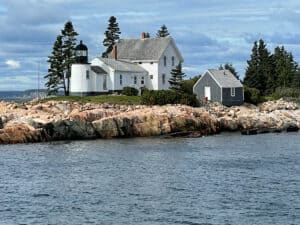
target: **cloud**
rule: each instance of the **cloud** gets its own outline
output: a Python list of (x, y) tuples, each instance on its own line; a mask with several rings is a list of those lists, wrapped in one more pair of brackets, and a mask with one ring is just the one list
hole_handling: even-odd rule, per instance
[(4, 63), (7, 65), (7, 66), (13, 69), (17, 69), (21, 67), (20, 62), (19, 61), (11, 60), (12, 59), (8, 60)]
[[(263, 38), (271, 52), (278, 45), (284, 45), (288, 51), (292, 51), (296, 60), (300, 60), (300, 6), (300, 0), (283, 1), (279, 0), (273, 0), (271, 5), (269, 0), (259, 0), (248, 1), (232, 0), (228, 1), (218, 0), (203, 1), (195, 0), (178, 0), (153, 0), (149, 2), (134, 0), (118, 1), (117, 5), (110, 0), (93, 1), (79, 0), (0, 0), (0, 69), (0, 77), (14, 77), (17, 73), (27, 77), (35, 73), (38, 63), (41, 63), (41, 73), (46, 73), (48, 68), (47, 57), (51, 52), (54, 41), (67, 20), (72, 20), (75, 30), (81, 35), (76, 39), (85, 41), (89, 49), (89, 59), (99, 56), (104, 49), (102, 45), (103, 35), (107, 27), (109, 16), (116, 16), (122, 33), (120, 38), (138, 38), (143, 31), (149, 32), (153, 38), (162, 24), (166, 24), (184, 58), (184, 69), (188, 75), (198, 74), (209, 68), (215, 68), (227, 62), (233, 63), (242, 78), (243, 77), (252, 46), (254, 41)], [(1, 81), (13, 86), (17, 89), (36, 87), (36, 82), (34, 78), (25, 80), (21, 78), (19, 83), (6, 79)], [(7, 64), (8, 58), (20, 65), (13, 63)], [(5, 83), (0, 88), (4, 89)]]

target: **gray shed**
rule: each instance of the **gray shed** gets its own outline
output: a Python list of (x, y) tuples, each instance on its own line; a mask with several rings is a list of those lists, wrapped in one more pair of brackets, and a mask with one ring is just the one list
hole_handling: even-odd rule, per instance
[(219, 102), (226, 106), (241, 105), (244, 101), (244, 91), (243, 86), (239, 80), (228, 70), (222, 70), (210, 69), (205, 71), (204, 75), (197, 81), (193, 88), (193, 91), (196, 95), (199, 100), (208, 100), (214, 102)]

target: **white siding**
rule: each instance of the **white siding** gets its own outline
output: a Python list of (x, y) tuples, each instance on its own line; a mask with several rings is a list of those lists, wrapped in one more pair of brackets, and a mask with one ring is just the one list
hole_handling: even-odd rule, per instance
[[(167, 48), (162, 56), (159, 61), (158, 68), (158, 86), (156, 90), (164, 90), (169, 89), (169, 82), (168, 82), (171, 77), (171, 75), (170, 73), (172, 69), (176, 67), (179, 63), (179, 57), (173, 45), (171, 43)], [(165, 79), (165, 84), (163, 84), (162, 79), (162, 74), (165, 74), (166, 78)], [(164, 64), (164, 56), (166, 56), (166, 67)], [(174, 57), (174, 66), (172, 66), (172, 57)]]
[[(70, 92), (87, 92), (92, 89), (91, 71), (91, 66), (88, 64), (73, 64), (71, 70), (71, 75), (72, 73), (70, 80)], [(86, 71), (89, 71), (90, 75), (90, 79), (87, 80), (86, 77)]]
[[(108, 90), (103, 90), (103, 77), (107, 75), (101, 74), (97, 74), (91, 70), (91, 65), (89, 64), (73, 64), (71, 69), (71, 73), (72, 75), (70, 79), (70, 84), (71, 82), (70, 88), (70, 92), (80, 93), (91, 92), (104, 92)], [(87, 71), (89, 71), (89, 79), (87, 79)]]
[[(148, 71), (148, 75), (146, 75), (145, 80), (145, 86), (150, 90), (158, 90), (158, 63), (156, 62), (142, 62), (142, 64), (139, 64), (141, 67)], [(153, 77), (153, 79), (150, 78), (151, 74)]]

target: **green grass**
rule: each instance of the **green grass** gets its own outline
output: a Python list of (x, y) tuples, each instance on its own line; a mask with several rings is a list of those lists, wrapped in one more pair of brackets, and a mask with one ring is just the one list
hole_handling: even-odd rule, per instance
[(111, 95), (101, 95), (99, 96), (88, 96), (84, 97), (74, 96), (63, 96), (47, 98), (43, 99), (42, 102), (53, 101), (69, 101), (83, 103), (95, 103), (99, 104), (106, 103), (110, 104), (129, 105), (136, 105), (140, 104), (140, 100), (141, 100), (140, 96), (131, 96), (115, 95), (117, 96)]

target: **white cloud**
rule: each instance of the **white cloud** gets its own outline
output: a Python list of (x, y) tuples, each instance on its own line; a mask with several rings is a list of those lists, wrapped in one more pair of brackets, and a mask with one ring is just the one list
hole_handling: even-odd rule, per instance
[(7, 66), (13, 69), (17, 69), (21, 67), (20, 62), (15, 60), (7, 60), (5, 63)]

